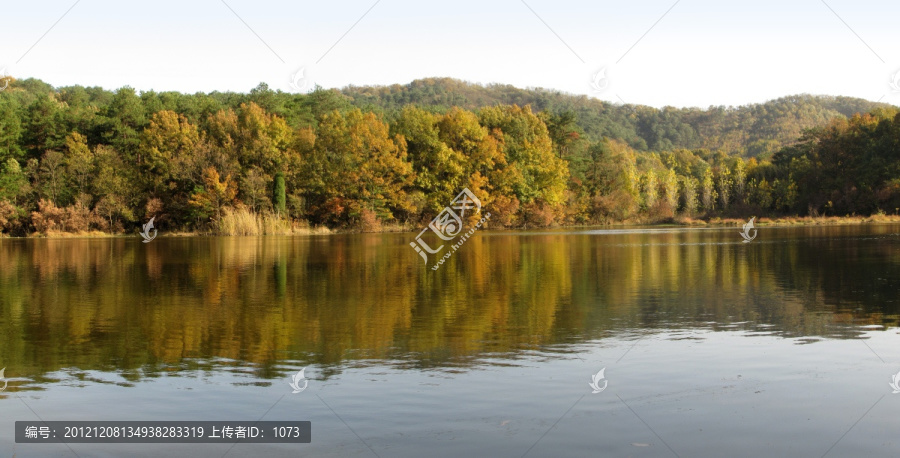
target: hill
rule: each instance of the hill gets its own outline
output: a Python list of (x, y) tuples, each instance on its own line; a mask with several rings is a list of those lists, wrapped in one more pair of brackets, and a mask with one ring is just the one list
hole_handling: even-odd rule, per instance
[(705, 149), (736, 154), (747, 157), (769, 156), (779, 149), (796, 141), (806, 129), (820, 126), (837, 117), (848, 118), (857, 113), (865, 113), (892, 105), (850, 97), (820, 96), (804, 94), (783, 97), (763, 103), (736, 107), (712, 106), (705, 109), (665, 107), (661, 109), (641, 105), (615, 104), (590, 97), (541, 88), (522, 89), (503, 84), (480, 85), (449, 78), (427, 78), (403, 85), (377, 86), (352, 86), (342, 89), (341, 93), (351, 99), (353, 104), (365, 110), (382, 111), (390, 117), (407, 104), (417, 105), (427, 110), (443, 113), (455, 106), (471, 110), (486, 106), (514, 104), (521, 106), (530, 105), (534, 111), (547, 111), (558, 115), (568, 112), (573, 115), (580, 131), (591, 142), (606, 137), (621, 141), (640, 151), (663, 151), (677, 149)]

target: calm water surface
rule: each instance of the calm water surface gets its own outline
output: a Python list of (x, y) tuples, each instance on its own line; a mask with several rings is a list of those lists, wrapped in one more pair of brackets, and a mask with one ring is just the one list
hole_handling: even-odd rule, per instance
[[(405, 456), (628, 456), (641, 457), (748, 456), (900, 456), (900, 396), (888, 385), (900, 368), (900, 225), (762, 228), (753, 243), (743, 243), (737, 229), (659, 229), (477, 233), (437, 271), (428, 270), (409, 244), (416, 234), (366, 234), (299, 237), (164, 238), (145, 244), (138, 238), (26, 240), (0, 238), (0, 368), (5, 367), (8, 388), (0, 393), (0, 455), (22, 457), (67, 456)], [(14, 420), (311, 420), (311, 445), (228, 445), (14, 444)], [(292, 395), (289, 378), (305, 366), (309, 389)], [(606, 390), (592, 394), (591, 376), (604, 369)]]

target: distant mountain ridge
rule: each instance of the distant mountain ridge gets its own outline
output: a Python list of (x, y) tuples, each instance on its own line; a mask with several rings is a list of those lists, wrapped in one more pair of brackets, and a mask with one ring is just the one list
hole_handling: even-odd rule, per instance
[(473, 110), (486, 106), (505, 104), (530, 105), (534, 111), (547, 111), (557, 114), (568, 111), (575, 115), (577, 124), (588, 139), (595, 140), (605, 137), (620, 140), (641, 151), (661, 151), (679, 149), (708, 149), (751, 157), (770, 155), (783, 146), (795, 142), (805, 129), (819, 127), (836, 117), (847, 117), (893, 106), (852, 97), (801, 94), (783, 97), (763, 103), (735, 107), (713, 106), (706, 109), (665, 107), (661, 109), (641, 105), (615, 104), (587, 96), (540, 88), (523, 89), (504, 84), (481, 85), (450, 78), (425, 78), (404, 85), (376, 86), (349, 86), (341, 90), (357, 107), (385, 112), (389, 116), (410, 103), (429, 110), (443, 112), (455, 106)]

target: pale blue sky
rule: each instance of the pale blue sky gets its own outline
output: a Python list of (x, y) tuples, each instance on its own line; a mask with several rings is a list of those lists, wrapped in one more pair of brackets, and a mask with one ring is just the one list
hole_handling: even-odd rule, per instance
[[(0, 68), (17, 77), (36, 77), (56, 86), (77, 84), (115, 88), (128, 85), (140, 90), (214, 91), (247, 91), (261, 82), (290, 92), (291, 75), (302, 67), (309, 80), (327, 88), (359, 85), (405, 83), (422, 77), (445, 76), (481, 83), (506, 83), (521, 87), (545, 87), (617, 102), (682, 106), (739, 105), (800, 93), (845, 95), (900, 104), (900, 91), (894, 92), (888, 82), (900, 66), (900, 2), (853, 0), (762, 0), (758, 1), (652, 0), (625, 2), (601, 1), (529, 0), (432, 2), (396, 0), (301, 1), (229, 0), (136, 2), (84, 0), (50, 0), (34, 2), (0, 1)], [(591, 88), (592, 75), (605, 66), (609, 80), (601, 93)]]

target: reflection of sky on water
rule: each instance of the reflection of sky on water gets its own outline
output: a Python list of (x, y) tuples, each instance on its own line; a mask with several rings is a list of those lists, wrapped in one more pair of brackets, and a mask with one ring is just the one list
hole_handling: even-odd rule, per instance
[[(533, 446), (529, 456), (579, 456), (592, 449), (611, 456), (667, 456), (669, 446), (681, 456), (771, 456), (786, 453), (797, 456), (822, 456), (873, 404), (877, 403), (832, 450), (833, 456), (896, 456), (900, 447), (894, 440), (900, 396), (891, 396), (890, 377), (900, 369), (897, 331), (869, 331), (860, 339), (821, 340), (814, 345), (802, 345), (803, 341), (744, 330), (677, 329), (642, 332), (576, 344), (485, 356), (462, 364), (430, 368), (413, 367), (404, 359), (355, 361), (326, 368), (311, 364), (306, 371), (310, 387), (300, 394), (291, 394), (290, 375), (304, 364), (298, 360), (271, 368), (282, 374), (272, 379), (261, 379), (252, 366), (230, 361), (202, 361), (203, 369), (166, 368), (133, 381), (118, 373), (70, 370), (46, 374), (42, 381), (16, 380), (0, 402), (7, 420), (37, 420), (29, 407), (45, 420), (260, 420), (312, 420), (314, 442), (303, 445), (237, 445), (228, 455), (288, 456), (299, 453), (320, 456), (366, 455), (370, 446), (382, 456), (520, 456)], [(155, 445), (72, 444), (80, 456), (152, 455)], [(167, 454), (220, 457), (227, 445), (162, 445)], [(64, 445), (15, 445), (16, 456), (67, 456)], [(591, 395), (590, 377), (604, 366), (608, 389)], [(12, 450), (11, 428), (4, 428), (0, 441), (5, 450)]]

